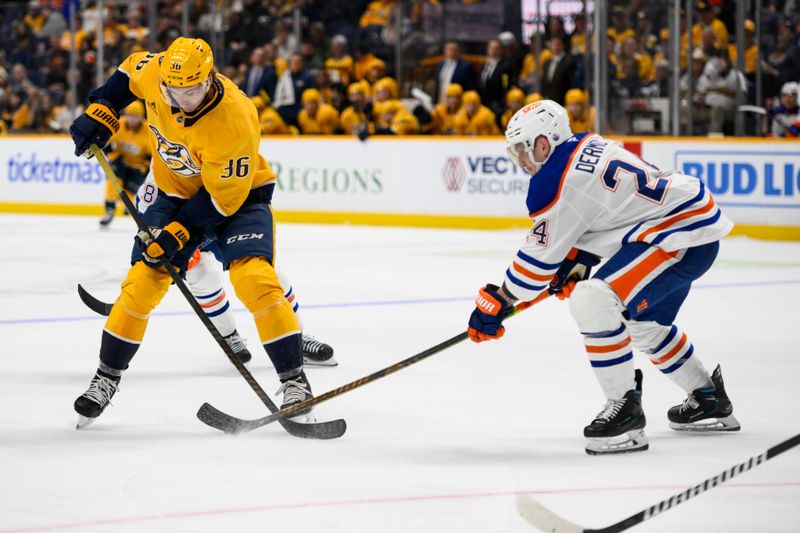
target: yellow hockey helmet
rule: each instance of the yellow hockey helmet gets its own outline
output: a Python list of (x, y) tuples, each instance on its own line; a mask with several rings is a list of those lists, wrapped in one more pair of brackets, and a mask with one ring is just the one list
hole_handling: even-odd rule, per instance
[(477, 91), (471, 90), (472, 91), (467, 91), (463, 93), (463, 102), (465, 105), (468, 104), (480, 105), (481, 103), (480, 97)]
[(131, 104), (124, 109), (123, 115), (131, 115), (143, 118), (145, 117), (145, 108), (143, 103), (139, 100), (134, 100)]
[(213, 56), (210, 46), (202, 38), (195, 38), (179, 37), (169, 46), (163, 57), (160, 67), (161, 80), (167, 85), (173, 87), (185, 87), (194, 85), (204, 81), (208, 76), (214, 65)]
[(565, 105), (579, 105), (587, 103), (587, 96), (585, 92), (580, 89), (575, 88), (567, 91), (565, 97)]
[(526, 97), (525, 102), (526, 105), (532, 103), (543, 100), (543, 98), (541, 94), (537, 92), (533, 92), (535, 93), (528, 94)]
[(310, 88), (305, 90), (304, 90), (301, 97), (302, 103), (318, 103), (322, 100), (322, 96), (320, 91), (314, 88)]
[(516, 87), (512, 87), (506, 94), (506, 103), (509, 104), (512, 102), (524, 103), (525, 95), (522, 90)]
[(460, 84), (452, 83), (447, 86), (446, 92), (446, 97), (453, 96), (459, 97), (463, 95), (463, 88)]

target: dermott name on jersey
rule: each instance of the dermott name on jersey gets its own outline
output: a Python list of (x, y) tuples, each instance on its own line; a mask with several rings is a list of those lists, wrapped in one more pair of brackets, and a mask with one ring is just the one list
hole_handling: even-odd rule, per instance
[(590, 174), (595, 173), (596, 167), (601, 158), (604, 151), (609, 143), (603, 139), (595, 137), (587, 141), (581, 150), (574, 168), (577, 171), (581, 171)]
[(169, 141), (150, 123), (149, 127), (154, 134), (157, 141), (156, 150), (159, 156), (171, 171), (181, 176), (190, 177), (200, 174), (200, 168), (192, 159), (189, 150), (183, 145)]

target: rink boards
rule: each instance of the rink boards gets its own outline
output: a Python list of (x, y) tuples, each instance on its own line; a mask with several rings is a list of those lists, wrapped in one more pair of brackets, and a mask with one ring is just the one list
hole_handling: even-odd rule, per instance
[[(280, 221), (440, 227), (485, 228), (524, 227), (529, 223), (524, 203), (529, 177), (516, 168), (505, 154), (502, 137), (438, 138), (425, 137), (373, 138), (364, 143), (349, 137), (264, 137), (260, 149), (278, 175), (278, 189), (274, 202)], [(619, 138), (625, 146), (660, 168), (675, 168), (702, 179), (725, 211), (737, 224), (734, 233), (772, 239), (800, 239), (800, 142), (771, 139)], [(29, 213), (100, 214), (104, 192), (104, 177), (97, 163), (73, 157), (71, 140), (65, 136), (9, 136), (0, 138), (0, 212)]]

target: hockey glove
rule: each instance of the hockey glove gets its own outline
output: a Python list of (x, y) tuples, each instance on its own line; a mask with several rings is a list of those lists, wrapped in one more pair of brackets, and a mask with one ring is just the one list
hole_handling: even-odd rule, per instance
[(591, 269), (599, 263), (600, 259), (599, 257), (587, 252), (573, 248), (561, 264), (550, 284), (548, 292), (555, 295), (558, 299), (563, 300), (569, 297), (575, 286), (575, 283), (589, 278), (591, 274)]
[(154, 239), (151, 240), (147, 232), (141, 231), (137, 234), (146, 247), (142, 255), (144, 260), (150, 263), (158, 263), (164, 260), (169, 260), (189, 241), (190, 235), (188, 230), (180, 223), (176, 221), (172, 221), (163, 228), (150, 229)]
[(501, 324), (510, 309), (511, 305), (498, 293), (499, 289), (496, 285), (488, 284), (480, 290), (476, 300), (476, 308), (472, 313), (469, 320), (468, 335), (473, 342), (481, 342), (486, 340), (499, 339), (504, 335), (505, 329)]
[(110, 103), (103, 100), (99, 100), (90, 104), (84, 113), (77, 117), (70, 127), (70, 133), (75, 145), (75, 156), (85, 155), (88, 159), (92, 157), (90, 149), (91, 144), (95, 144), (102, 149), (107, 145), (111, 137), (120, 129), (118, 113), (112, 108)]

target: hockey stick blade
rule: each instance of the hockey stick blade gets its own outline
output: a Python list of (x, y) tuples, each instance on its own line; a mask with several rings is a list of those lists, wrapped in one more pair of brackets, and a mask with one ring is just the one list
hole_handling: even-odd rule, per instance
[[(248, 432), (276, 421), (282, 421), (300, 411), (318, 404), (382, 378), (415, 364), (431, 356), (459, 343), (468, 338), (468, 332), (462, 332), (438, 344), (399, 362), (322, 394), (258, 419), (250, 420), (242, 419), (228, 415), (206, 403), (198, 410), (197, 417), (206, 424), (227, 433), (241, 433)], [(513, 316), (549, 297), (550, 293), (544, 292), (533, 300), (518, 304), (509, 311), (505, 318)]]
[[(322, 440), (327, 440), (339, 438), (346, 432), (346, 423), (344, 419), (340, 419), (324, 422), (302, 423), (289, 419), (281, 419), (283, 425), (287, 432), (294, 436)], [(198, 411), (197, 417), (206, 424), (214, 428), (229, 434), (236, 434), (249, 431), (257, 427), (247, 428), (247, 421), (233, 417), (219, 410), (208, 403), (204, 403)]]
[(103, 302), (93, 296), (89, 293), (78, 283), (78, 294), (83, 303), (92, 311), (103, 316), (109, 316), (112, 308), (113, 308), (113, 304)]
[(800, 433), (770, 448), (765, 452), (749, 459), (726, 470), (660, 502), (605, 528), (595, 529), (588, 529), (567, 520), (548, 509), (530, 496), (522, 494), (517, 496), (517, 510), (524, 519), (539, 530), (550, 533), (619, 533), (656, 516), (726, 481), (755, 467), (800, 444)]

